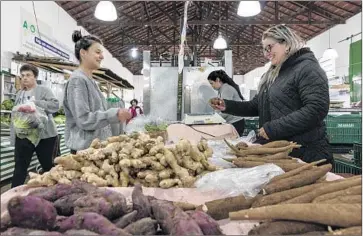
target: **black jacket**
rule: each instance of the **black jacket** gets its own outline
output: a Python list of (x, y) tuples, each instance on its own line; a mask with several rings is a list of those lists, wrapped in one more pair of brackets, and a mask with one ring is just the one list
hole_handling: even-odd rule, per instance
[(329, 93), (328, 82), (326, 74), (322, 69), (314, 55), (308, 48), (304, 48), (288, 58), (283, 64), (278, 76), (269, 88), (266, 86), (262, 86), (261, 90), (251, 101), (243, 102), (225, 101), (227, 113), (239, 116), (259, 116), (259, 121), (260, 127), (263, 127), (270, 140), (285, 140), (294, 141), (304, 146), (299, 150), (295, 150), (291, 155), (302, 158), (305, 162), (311, 162), (320, 159), (327, 158), (331, 162), (332, 156), (329, 150), (324, 119), (327, 115), (329, 108)]

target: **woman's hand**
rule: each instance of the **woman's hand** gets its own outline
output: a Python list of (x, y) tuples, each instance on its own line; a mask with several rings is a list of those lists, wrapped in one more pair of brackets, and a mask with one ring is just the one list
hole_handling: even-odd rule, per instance
[(209, 103), (212, 108), (216, 110), (223, 111), (227, 110), (226, 109), (225, 104), (223, 99), (219, 98), (213, 98), (209, 100)]
[(129, 113), (128, 109), (119, 109), (117, 115), (120, 122), (124, 122), (132, 118), (132, 116), (130, 112)]
[(269, 140), (269, 138), (264, 129), (265, 128), (260, 128), (259, 131), (259, 136), (263, 137), (264, 139)]

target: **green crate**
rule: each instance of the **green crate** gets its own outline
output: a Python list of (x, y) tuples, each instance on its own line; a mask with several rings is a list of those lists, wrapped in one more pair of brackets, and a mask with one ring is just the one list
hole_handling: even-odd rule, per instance
[(243, 136), (247, 136), (250, 131), (254, 130), (256, 133), (259, 128), (259, 119), (257, 118), (253, 119), (245, 119), (245, 127), (244, 131)]
[(344, 161), (339, 159), (335, 159), (334, 162), (334, 167), (333, 172), (336, 173), (347, 173), (357, 175), (361, 175), (361, 167), (359, 167), (355, 165), (352, 163)]
[(362, 155), (362, 144), (360, 143), (354, 143), (353, 145), (353, 149), (354, 161), (355, 165), (361, 167), (362, 165), (362, 159), (361, 161)]
[(325, 121), (327, 128), (327, 132), (329, 139), (330, 144), (352, 144), (356, 142), (361, 143), (362, 134), (361, 119), (362, 119), (361, 114), (347, 114), (345, 115), (328, 115)]

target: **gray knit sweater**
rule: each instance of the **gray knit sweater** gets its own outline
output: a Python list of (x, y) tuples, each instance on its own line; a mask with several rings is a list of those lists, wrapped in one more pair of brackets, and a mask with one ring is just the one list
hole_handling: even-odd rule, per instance
[(93, 79), (88, 77), (85, 73), (78, 69), (74, 71), (66, 85), (63, 105), (66, 117), (65, 140), (67, 147), (73, 150), (82, 150), (88, 148), (93, 140), (97, 138), (104, 140), (111, 136), (111, 128), (110, 124), (118, 123), (119, 121), (117, 116), (118, 108), (113, 108), (107, 109), (107, 104), (105, 99), (98, 86)]

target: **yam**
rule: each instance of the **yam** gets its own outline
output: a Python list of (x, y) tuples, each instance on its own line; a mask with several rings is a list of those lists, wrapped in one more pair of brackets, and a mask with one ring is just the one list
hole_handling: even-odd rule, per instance
[(263, 189), (264, 194), (269, 194), (282, 191), (287, 190), (294, 188), (300, 187), (314, 183), (317, 180), (323, 176), (331, 170), (332, 166), (331, 164), (328, 164), (323, 166), (309, 170), (306, 170), (296, 175), (289, 177), (270, 183), (267, 184)]
[(275, 181), (290, 177), (295, 175), (301, 172), (309, 169), (318, 164), (322, 163), (326, 161), (326, 159), (323, 159), (321, 160), (307, 164), (304, 165), (299, 168), (295, 169), (278, 176), (276, 176), (272, 179), (271, 179), (270, 183)]
[(258, 196), (254, 202), (253, 202), (251, 207), (256, 208), (258, 207), (272, 205), (280, 203), (299, 196), (313, 190), (322, 186), (326, 184), (322, 183), (318, 183), (320, 184), (315, 184), (304, 186), (305, 187), (296, 188), (284, 191), (271, 194), (263, 196)]
[(58, 215), (69, 216), (73, 214), (74, 212), (74, 202), (80, 198), (86, 195), (86, 193), (74, 193), (76, 194), (72, 194), (64, 196), (56, 200), (53, 204), (57, 211)]
[(295, 221), (273, 221), (271, 222), (265, 222), (261, 224), (249, 231), (248, 235), (294, 235), (301, 234), (313, 231), (323, 231), (327, 229), (327, 227), (323, 225), (319, 224), (305, 222)]
[(345, 203), (349, 204), (360, 203), (361, 205), (362, 201), (362, 195), (350, 195), (346, 196), (338, 196), (332, 199), (328, 199), (320, 202), (320, 203), (325, 204), (332, 204)]
[(294, 204), (278, 205), (266, 206), (258, 208), (254, 208), (247, 210), (243, 210), (236, 212), (230, 212), (229, 216), (231, 220), (291, 220), (315, 223), (340, 227), (345, 227), (360, 226), (362, 219), (361, 213), (362, 209), (362, 204), (337, 204), (333, 205), (327, 204), (317, 204), (309, 203), (307, 204)]
[(172, 235), (198, 235), (203, 235), (203, 233), (201, 229), (195, 220), (192, 219), (187, 213), (183, 211), (179, 208), (175, 208), (174, 214), (172, 218), (173, 226), (170, 233)]
[(85, 229), (80, 230), (76, 230), (72, 229), (71, 230), (67, 230), (64, 234), (64, 235), (77, 236), (87, 236), (100, 235), (92, 231), (88, 230), (83, 230)]
[(331, 235), (362, 235), (362, 226), (354, 226), (356, 227), (351, 227), (347, 228), (334, 231), (328, 234)]
[(312, 202), (315, 198), (324, 194), (335, 192), (341, 190), (346, 189), (353, 186), (360, 185), (361, 183), (361, 178), (354, 178), (350, 179), (346, 179), (343, 181), (335, 181), (331, 183), (324, 183), (322, 186), (304, 194), (291, 199), (281, 203), (284, 203), (282, 204), (299, 203), (308, 203)]
[(56, 225), (56, 229), (60, 232), (65, 232), (72, 229), (76, 229), (78, 230), (83, 229), (88, 230), (104, 235), (111, 235), (120, 236), (129, 235), (128, 233), (112, 224), (108, 219), (103, 216), (93, 212), (84, 212), (80, 213), (77, 213), (69, 217), (63, 221)]
[(331, 199), (341, 196), (354, 195), (362, 195), (362, 187), (361, 185), (357, 185), (357, 186), (352, 187), (342, 190), (334, 192), (333, 192), (316, 197), (312, 202), (315, 203), (328, 200)]
[(34, 229), (52, 230), (56, 221), (57, 212), (55, 208), (52, 203), (45, 200), (41, 198), (33, 196), (26, 196), (22, 197), (18, 196), (19, 197), (13, 197), (9, 202), (7, 208), (11, 219), (11, 223), (15, 226)]
[(132, 194), (132, 197), (133, 209), (137, 211), (137, 213), (136, 220), (144, 218), (152, 216), (151, 215), (151, 205), (149, 200), (148, 197), (143, 194), (142, 188), (140, 184), (136, 184), (134, 187)]
[(245, 197), (241, 195), (242, 196), (230, 197), (211, 201), (204, 203), (207, 208), (207, 214), (209, 215), (216, 220), (220, 220), (228, 218), (229, 211), (230, 212), (231, 212), (250, 208), (252, 204), (255, 200), (255, 198), (246, 199)]
[(277, 148), (289, 146), (292, 143), (290, 142), (285, 140), (281, 140), (279, 141), (275, 141), (269, 142), (265, 144), (262, 145), (262, 147), (267, 148)]
[(222, 232), (217, 221), (216, 221), (203, 211), (198, 210), (196, 211), (191, 211), (187, 212), (192, 219), (196, 222), (202, 231), (204, 235), (222, 235)]
[(87, 212), (94, 212), (104, 216), (111, 220), (115, 219), (123, 215), (127, 212), (127, 205), (125, 196), (117, 192), (107, 189), (100, 189), (97, 191), (89, 194), (80, 198), (74, 202), (74, 213)]
[(194, 210), (199, 206), (189, 203), (185, 202), (181, 202), (177, 201), (178, 202), (173, 202), (174, 206), (178, 207), (183, 210), (186, 211)]
[(128, 225), (136, 221), (137, 213), (137, 211), (135, 210), (131, 212), (126, 214), (123, 216), (113, 221), (113, 222), (116, 226), (120, 228), (124, 228)]
[(132, 223), (125, 228), (123, 229), (128, 233), (134, 235), (155, 235), (158, 227), (158, 225), (157, 221), (152, 219), (148, 217), (149, 218), (144, 218)]

